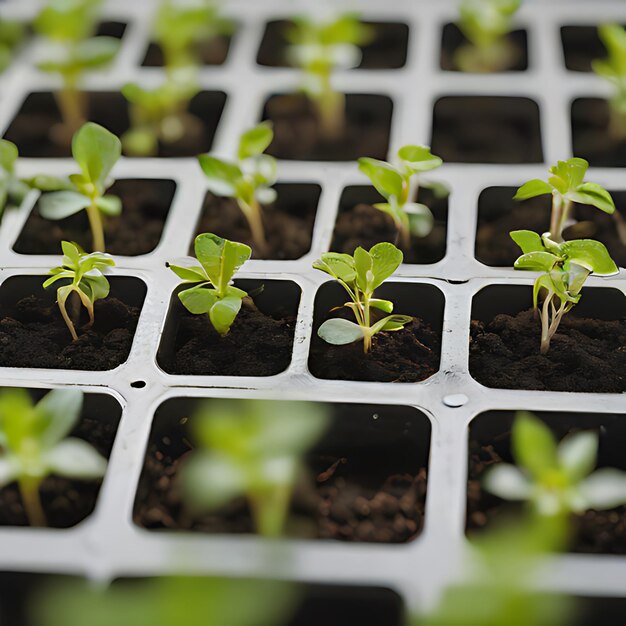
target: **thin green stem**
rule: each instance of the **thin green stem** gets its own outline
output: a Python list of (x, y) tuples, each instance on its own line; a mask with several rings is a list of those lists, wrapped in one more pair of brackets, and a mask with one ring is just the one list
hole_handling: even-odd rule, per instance
[(275, 538), (279, 537), (284, 533), (284, 529), (288, 514), (291, 497), (291, 488), (286, 485), (275, 487), (271, 489), (266, 489), (249, 495), (249, 501), (252, 515), (257, 532), (261, 535), (267, 538)]
[(259, 256), (265, 256), (267, 252), (267, 244), (262, 218), (262, 211), (258, 202), (254, 198), (250, 204), (242, 200), (238, 200), (238, 204), (249, 225), (254, 245)]
[(25, 513), (30, 525), (37, 527), (43, 527), (47, 526), (46, 517), (41, 502), (39, 492), (40, 480), (30, 477), (23, 477), (18, 480), (19, 489)]
[(92, 243), (93, 251), (105, 252), (105, 242), (102, 218), (100, 211), (93, 201), (86, 209), (88, 219), (92, 236)]
[(364, 327), (364, 353), (367, 354), (371, 349), (372, 337), (368, 330), (371, 328), (370, 313), (370, 299), (369, 295), (364, 293), (363, 297)]
[(558, 243), (564, 242), (562, 234), (565, 223), (569, 217), (572, 205), (571, 200), (565, 200), (561, 194), (553, 194), (553, 200), (550, 227), (550, 233), (552, 240)]
[(549, 318), (550, 304), (554, 294), (550, 293), (545, 299), (542, 308), (541, 315), (540, 313), (542, 328), (541, 336), (540, 353), (545, 354), (549, 351), (550, 343), (550, 320)]

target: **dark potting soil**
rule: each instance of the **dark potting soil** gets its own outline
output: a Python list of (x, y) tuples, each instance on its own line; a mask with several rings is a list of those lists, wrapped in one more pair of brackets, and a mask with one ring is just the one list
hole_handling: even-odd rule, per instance
[[(460, 71), (454, 60), (455, 53), (462, 46), (468, 44), (468, 40), (456, 24), (449, 23), (444, 26), (442, 34), (442, 44), (440, 62), (441, 69), (448, 71)], [(507, 38), (514, 47), (516, 55), (515, 61), (511, 66), (501, 71), (524, 71), (528, 69), (527, 34), (525, 30), (515, 30), (508, 34)]]
[(600, 167), (626, 167), (626, 140), (616, 141), (610, 137), (608, 130), (610, 114), (609, 105), (606, 100), (599, 98), (580, 98), (573, 101), (571, 110), (573, 151), (577, 156), (588, 160), (591, 166)]
[[(406, 24), (390, 22), (364, 22), (373, 29), (373, 39), (368, 43), (360, 47), (363, 56), (357, 68), (370, 70), (377, 69), (395, 69), (403, 67), (406, 63), (409, 29)], [(292, 23), (288, 20), (275, 20), (267, 23), (257, 57), (257, 63), (264, 66), (277, 67), (290, 67), (287, 57), (288, 40), (284, 34)]]
[[(469, 478), (468, 483), (466, 529), (469, 534), (477, 533), (502, 519), (508, 518), (513, 511), (521, 512), (523, 503), (506, 501), (485, 491), (480, 486), (485, 471), (493, 465), (502, 462), (511, 462), (510, 451), (505, 459), (497, 451), (493, 444), (483, 444), (470, 438)], [(569, 547), (570, 551), (578, 553), (609, 554), (626, 554), (626, 507), (622, 506), (608, 511), (597, 511), (593, 510), (574, 516), (571, 542)], [(501, 445), (510, 446), (510, 432), (503, 432), (494, 439)]]
[(267, 152), (277, 158), (294, 160), (351, 161), (363, 156), (385, 159), (388, 152), (391, 117), (393, 105), (389, 97), (376, 95), (350, 94), (346, 95), (346, 121), (344, 134), (332, 141), (326, 141), (321, 138), (318, 118), (314, 108), (309, 99), (302, 95), (272, 95), (264, 106), (263, 119), (271, 120), (274, 125), (274, 139)]
[[(357, 541), (395, 543), (407, 542), (422, 529), (426, 488), (426, 467), (422, 468), (416, 475), (407, 473), (385, 476), (363, 473), (363, 466), (355, 472), (351, 466), (351, 459), (320, 454), (311, 459), (311, 465), (324, 468), (316, 477), (301, 481), (297, 487), (292, 500), (292, 512), (287, 531), (288, 536)], [(150, 444), (138, 489), (134, 513), (135, 524), (151, 529), (188, 530), (211, 533), (254, 533), (254, 526), (246, 500), (241, 497), (218, 511), (199, 517), (191, 515), (182, 502), (176, 475), (191, 446), (185, 436), (183, 427), (180, 422), (176, 431)]]
[[(230, 240), (245, 243), (253, 248), (252, 258), (287, 260), (298, 259), (310, 251), (313, 227), (321, 189), (318, 185), (290, 184), (276, 184), (275, 188), (278, 194), (275, 204), (263, 208), (263, 220), (268, 248), (266, 254), (260, 255), (255, 252), (248, 223), (236, 202), (232, 199), (214, 196), (211, 192), (206, 195), (200, 220), (196, 229), (196, 235), (202, 233), (214, 233)], [(189, 252), (193, 255), (193, 241)]]
[(592, 61), (596, 59), (605, 59), (607, 56), (607, 51), (598, 35), (597, 26), (592, 26), (569, 25), (561, 27), (561, 38), (563, 47), (565, 67), (569, 70), (579, 72), (592, 72)]
[(284, 312), (268, 315), (246, 301), (227, 335), (223, 338), (215, 331), (206, 315), (192, 315), (178, 301), (177, 296), (168, 321), (174, 335), (173, 346), (169, 349), (160, 348), (158, 359), (160, 365), (167, 373), (183, 375), (271, 376), (284, 371), (290, 365), (296, 319), (294, 314)]
[[(203, 65), (222, 65), (225, 61), (227, 57), (231, 42), (232, 37), (224, 35), (220, 35), (205, 41), (196, 46), (196, 51), (197, 57)], [(144, 58), (141, 64), (144, 67), (164, 67), (164, 58), (162, 50), (158, 44), (151, 42), (149, 45)]]
[[(112, 369), (125, 362), (128, 357), (140, 312), (139, 308), (133, 307), (112, 296), (95, 302), (95, 323), (91, 329), (79, 328), (79, 338), (73, 342), (69, 331), (61, 316), (58, 306), (33, 295), (19, 300), (0, 320), (0, 366), (5, 367), (18, 367), (86, 370), (95, 371)], [(82, 325), (87, 318), (81, 317)]]
[(541, 324), (532, 309), (521, 312), (514, 316), (500, 314), (487, 324), (474, 320), (471, 324), (470, 351), (469, 367), (471, 375), (482, 384), (493, 388), (585, 392), (621, 393), (626, 391), (626, 320), (602, 320), (577, 317), (574, 311), (564, 317), (557, 333), (552, 340), (549, 352), (545, 355), (540, 354)]
[[(316, 328), (312, 338), (308, 365), (311, 372), (317, 378), (326, 379), (377, 382), (417, 382), (427, 379), (438, 371), (440, 358), (440, 338), (427, 323), (417, 317), (402, 330), (393, 332), (379, 332), (373, 337), (371, 351), (366, 355), (363, 351), (363, 342), (357, 342), (342, 346), (335, 346), (327, 343), (318, 337)], [(347, 311), (337, 310), (329, 314), (326, 318), (341, 317), (354, 321)]]
[[(123, 211), (119, 217), (105, 217), (105, 238), (107, 252), (117, 255), (134, 256), (148, 253), (154, 250), (159, 242), (177, 185), (171, 180), (121, 179), (115, 182), (107, 193), (119, 196), (122, 201)], [(64, 219), (56, 221), (43, 219), (36, 204), (13, 248), (16, 252), (24, 254), (60, 254), (60, 241), (65, 240), (77, 243), (85, 250), (92, 250), (92, 243), (87, 216), (84, 211)]]
[(491, 96), (445, 96), (435, 102), (433, 127), (431, 144), (433, 153), (441, 157), (445, 162), (476, 163), (500, 163), (505, 164), (542, 162), (543, 158), (541, 140), (539, 108), (536, 102), (527, 98)]
[[(520, 249), (511, 238), (509, 234), (512, 230), (527, 229), (540, 233), (546, 232), (549, 228), (551, 198), (547, 196), (536, 198), (521, 203), (512, 200), (516, 189), (511, 187), (492, 187), (483, 191), (479, 199), (478, 228), (476, 238), (475, 256), (477, 260), (490, 266), (501, 267), (510, 267), (521, 254)], [(605, 244), (611, 256), (619, 266), (626, 267), (626, 247), (619, 238), (615, 218), (589, 206), (575, 205), (571, 216), (579, 222), (565, 230), (563, 235), (566, 240), (584, 238), (595, 239)], [(626, 192), (611, 192), (618, 210), (626, 210)]]
[[(368, 250), (375, 244), (385, 241), (398, 245), (398, 232), (391, 217), (373, 207), (372, 203), (383, 202), (382, 198), (373, 188), (356, 186), (346, 188), (343, 193), (330, 247), (331, 251), (353, 254), (358, 245)], [(441, 260), (445, 256), (446, 244), (448, 204), (447, 198), (437, 199), (430, 190), (421, 189), (417, 200), (427, 205), (435, 217), (434, 227), (430, 234), (422, 238), (411, 236), (411, 249), (403, 250), (405, 263), (428, 264)], [(356, 201), (360, 197), (362, 201)]]
[[(54, 528), (68, 528), (79, 523), (93, 512), (101, 484), (100, 480), (79, 481), (56, 476), (49, 476), (41, 482), (40, 497), (48, 526)], [(70, 435), (85, 440), (94, 446), (106, 459), (110, 455), (117, 428), (117, 422), (91, 417), (88, 412), (83, 411), (84, 415)], [(0, 489), (0, 526), (29, 526), (23, 507), (18, 485), (14, 482)]]
[[(20, 156), (40, 158), (62, 158), (71, 156), (70, 145), (64, 146), (55, 143), (50, 137), (50, 130), (62, 120), (53, 94), (49, 92), (33, 92), (28, 95), (3, 137), (18, 145)], [(177, 143), (159, 146), (159, 157), (193, 157), (211, 149), (213, 139), (227, 96), (221, 92), (205, 92), (198, 93), (191, 101), (188, 111), (202, 123), (202, 132), (194, 132)], [(88, 115), (88, 119), (105, 127), (119, 137), (130, 127), (127, 101), (120, 92), (86, 92)]]

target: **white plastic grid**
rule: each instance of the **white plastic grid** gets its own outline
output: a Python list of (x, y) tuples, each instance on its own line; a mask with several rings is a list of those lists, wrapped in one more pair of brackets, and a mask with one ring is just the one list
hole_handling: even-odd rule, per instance
[[(272, 378), (167, 376), (156, 364), (156, 352), (176, 277), (165, 267), (165, 261), (186, 255), (206, 192), (206, 182), (194, 159), (121, 159), (113, 174), (130, 178), (172, 178), (178, 187), (160, 244), (150, 255), (117, 258), (112, 275), (134, 275), (145, 281), (148, 291), (128, 362), (109, 372), (96, 372), (0, 368), (3, 386), (79, 385), (88, 390), (108, 388), (122, 404), (124, 412), (95, 513), (81, 525), (69, 530), (0, 528), (0, 569), (81, 573), (94, 578), (107, 579), (130, 574), (166, 573), (183, 566), (186, 571), (288, 577), (307, 581), (380, 584), (397, 589), (409, 605), (427, 606), (448, 582), (459, 577), (459, 564), (466, 547), (464, 536), (468, 423), (478, 414), (491, 409), (515, 409), (626, 413), (623, 394), (575, 394), (487, 389), (474, 381), (468, 373), (468, 342), (472, 295), (493, 283), (531, 285), (533, 278), (506, 268), (490, 268), (473, 259), (478, 193), (492, 185), (515, 186), (532, 177), (544, 177), (547, 165), (571, 155), (570, 102), (577, 96), (608, 96), (607, 87), (596, 76), (569, 72), (564, 67), (559, 29), (562, 24), (597, 24), (606, 20), (626, 21), (626, 8), (611, 0), (572, 5), (567, 0), (524, 4), (519, 14), (518, 24), (528, 30), (529, 71), (476, 77), (439, 70), (441, 27), (456, 17), (456, 1), (396, 0), (391, 8), (375, 0), (341, 1), (335, 8), (358, 8), (366, 19), (408, 23), (410, 34), (407, 63), (402, 69), (339, 72), (335, 82), (344, 92), (387, 94), (394, 102), (390, 152), (408, 142), (429, 143), (433, 103), (444, 95), (514, 95), (528, 97), (539, 103), (545, 165), (477, 165), (445, 164), (435, 176), (451, 187), (446, 256), (433, 265), (402, 265), (394, 281), (434, 283), (446, 296), (440, 372), (421, 384), (387, 384), (317, 380), (308, 373), (307, 362), (315, 293), (325, 279), (310, 263), (328, 248), (343, 187), (367, 182), (352, 163), (279, 163), (280, 182), (316, 182), (322, 187), (310, 254), (296, 261), (249, 261), (240, 277), (294, 280), (302, 290), (291, 366)], [(278, 543), (281, 559), (272, 558), (274, 547), (259, 538), (153, 533), (132, 525), (132, 507), (154, 411), (167, 397), (200, 396), (282, 398), (412, 405), (426, 413), (432, 425), (425, 527), (415, 542), (395, 546), (292, 540)], [(259, 119), (264, 101), (271, 93), (292, 91), (299, 83), (296, 70), (261, 67), (254, 62), (266, 22), (293, 14), (299, 5), (283, 1), (230, 0), (226, 10), (239, 24), (225, 65), (200, 70), (202, 89), (226, 91), (228, 97), (212, 150), (230, 157), (241, 132)], [(85, 86), (89, 90), (115, 90), (131, 79), (149, 85), (160, 82), (161, 69), (139, 67), (147, 45), (153, 2), (134, 3), (111, 0), (103, 18), (129, 22), (120, 53), (111, 70), (89, 78)], [(626, 595), (626, 558), (610, 556), (566, 555), (547, 563), (545, 576), (536, 583), (542, 588), (588, 594)], [(27, 48), (1, 79), (0, 131), (7, 128), (28, 91), (53, 90), (57, 81), (33, 68), (37, 45)], [(35, 200), (34, 193), (19, 212), (7, 214), (0, 229), (0, 281), (23, 274), (45, 274), (59, 257), (19, 255), (10, 250)], [(19, 175), (70, 173), (75, 167), (70, 159), (21, 159)], [(611, 189), (621, 189), (622, 170), (595, 168), (588, 176)], [(22, 1), (1, 6), (3, 16), (29, 16), (36, 12), (35, 4)], [(625, 270), (608, 281), (591, 277), (589, 285), (617, 288), (626, 294)], [(451, 394), (465, 394), (469, 401), (458, 409), (446, 406), (442, 399)], [(133, 380), (146, 380), (145, 389), (130, 388)]]

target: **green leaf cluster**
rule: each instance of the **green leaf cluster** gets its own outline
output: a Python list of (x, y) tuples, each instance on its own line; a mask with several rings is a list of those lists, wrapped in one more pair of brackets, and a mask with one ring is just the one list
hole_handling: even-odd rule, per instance
[(463, 0), (461, 4), (458, 25), (467, 39), (475, 46), (479, 48), (488, 48), (512, 31), (511, 19), (521, 6), (521, 0)]
[(419, 180), (420, 174), (436, 169), (442, 165), (442, 159), (432, 154), (429, 147), (418, 145), (406, 145), (398, 150), (396, 162), (392, 164), (384, 161), (367, 157), (358, 159), (359, 168), (371, 181), (376, 190), (385, 198), (386, 202), (374, 204), (374, 207), (391, 216), (401, 236), (403, 247), (407, 248), (410, 243), (409, 234), (419, 237), (427, 236), (432, 229), (434, 221), (432, 213), (426, 205), (409, 201), (410, 186), (412, 178), (426, 187), (432, 187), (437, 195), (447, 195), (447, 190), (441, 184), (430, 184)]
[(351, 300), (344, 305), (353, 311), (357, 324), (341, 318), (328, 319), (318, 328), (318, 335), (325, 341), (334, 345), (343, 345), (363, 340), (365, 353), (370, 350), (372, 337), (380, 331), (395, 331), (400, 330), (413, 319), (405, 315), (389, 315), (376, 321), (372, 318), (371, 309), (391, 314), (393, 310), (393, 303), (387, 300), (374, 298), (374, 291), (397, 270), (403, 259), (403, 253), (392, 244), (384, 242), (372, 247), (369, 252), (359, 246), (352, 256), (341, 253), (325, 253), (312, 266), (326, 273), (336, 279), (349, 295)]
[(101, 1), (97, 0), (50, 0), (35, 20), (34, 25), (36, 32), (48, 39), (52, 45), (48, 46), (42, 60), (37, 66), (43, 71), (61, 74), (68, 82), (75, 83), (80, 75), (85, 71), (103, 68), (111, 62), (117, 53), (120, 43), (116, 38), (103, 36), (93, 37)]
[(6, 70), (10, 63), (16, 50), (24, 40), (26, 36), (26, 26), (22, 22), (11, 20), (7, 20), (0, 18), (0, 73)]
[(72, 141), (72, 154), (81, 171), (66, 178), (56, 178), (48, 176), (36, 176), (29, 183), (45, 192), (39, 200), (39, 212), (45, 219), (61, 220), (86, 208), (89, 218), (95, 250), (104, 250), (104, 238), (99, 213), (114, 217), (121, 213), (122, 207), (120, 199), (116, 196), (104, 194), (106, 190), (113, 182), (110, 177), (111, 170), (121, 155), (121, 142), (116, 136), (103, 127), (88, 121), (75, 134)]
[(15, 167), (18, 157), (18, 149), (12, 142), (1, 139), (0, 142), (0, 219), (8, 206), (19, 206), (28, 192), (29, 188), (28, 184), (17, 177), (15, 173)]
[(240, 496), (247, 496), (258, 532), (266, 537), (276, 537), (283, 533), (293, 489), (303, 470), (302, 456), (321, 436), (328, 424), (328, 415), (322, 405), (312, 403), (246, 400), (203, 403), (190, 421), (197, 445), (182, 471), (183, 486), (190, 506), (196, 510), (204, 511), (222, 506)]
[(208, 41), (221, 34), (230, 34), (234, 28), (231, 21), (221, 17), (215, 0), (201, 0), (190, 3), (183, 3), (173, 0), (163, 0), (157, 11), (153, 28), (154, 39), (163, 51), (166, 69), (170, 70), (190, 65), (195, 66), (199, 64), (198, 53), (197, 49), (199, 44)]
[(34, 599), (30, 610), (32, 626), (113, 626), (171, 626), (178, 624), (189, 626), (228, 626), (277, 625), (284, 624), (293, 611), (299, 595), (293, 583), (279, 581), (172, 576), (131, 581), (120, 580), (105, 588), (86, 582), (59, 582), (43, 589)]
[(159, 141), (168, 144), (174, 143), (184, 136), (190, 123), (186, 112), (190, 100), (199, 92), (199, 88), (195, 71), (183, 69), (178, 70), (160, 85), (149, 90), (136, 83), (129, 83), (123, 86), (122, 93), (130, 105), (131, 128), (122, 137), (125, 153), (136, 156), (155, 156), (158, 152)]
[(241, 308), (243, 299), (247, 293), (231, 284), (234, 275), (251, 256), (251, 249), (247, 245), (227, 240), (210, 233), (206, 233), (197, 236), (194, 244), (195, 254), (201, 266), (186, 267), (169, 264), (170, 269), (186, 283), (199, 283), (177, 294), (181, 302), (189, 312), (196, 315), (207, 314), (213, 327), (222, 337), (228, 333)]
[(586, 431), (569, 434), (559, 444), (546, 424), (531, 413), (519, 412), (516, 417), (512, 431), (512, 450), (516, 465), (501, 463), (492, 467), (485, 477), (483, 486), (490, 492), (505, 499), (530, 501), (535, 513), (544, 516), (556, 516), (573, 513), (582, 513), (589, 509), (602, 510), (609, 509), (626, 504), (626, 473), (612, 468), (602, 468), (595, 471), (599, 440), (597, 432)]
[(7, 389), (0, 391), (0, 488), (14, 481), (19, 483), (27, 513), (32, 513), (30, 522), (37, 525), (42, 523), (40, 505), (35, 507), (35, 511), (30, 510), (29, 504), (34, 496), (37, 502), (40, 482), (50, 474), (75, 479), (90, 480), (102, 477), (105, 473), (107, 462), (92, 446), (83, 440), (68, 436), (79, 420), (82, 407), (83, 395), (81, 391), (69, 389), (52, 390), (34, 405), (26, 389)]
[(602, 25), (598, 29), (598, 33), (607, 50), (608, 55), (606, 59), (597, 59), (592, 62), (592, 67), (595, 73), (609, 81), (615, 89), (615, 94), (610, 102), (620, 115), (626, 115), (626, 30), (620, 25), (612, 23)]
[(94, 323), (94, 303), (98, 300), (108, 297), (110, 288), (109, 283), (103, 272), (106, 268), (116, 265), (113, 259), (107, 254), (96, 252), (89, 254), (84, 253), (73, 243), (62, 241), (63, 256), (61, 265), (50, 270), (51, 277), (43, 283), (44, 289), (61, 280), (71, 282), (57, 287), (57, 302), (64, 320), (70, 331), (74, 340), (78, 338), (74, 323), (67, 311), (66, 303), (71, 294), (75, 293), (89, 314), (89, 325)]

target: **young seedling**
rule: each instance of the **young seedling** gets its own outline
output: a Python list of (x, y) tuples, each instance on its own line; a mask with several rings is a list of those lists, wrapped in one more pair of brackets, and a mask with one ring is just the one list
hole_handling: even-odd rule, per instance
[(203, 404), (191, 420), (198, 448), (192, 451), (181, 476), (184, 492), (191, 508), (200, 511), (218, 508), (240, 496), (247, 497), (257, 532), (266, 537), (277, 537), (283, 534), (293, 490), (296, 482), (303, 472), (302, 456), (319, 438), (327, 427), (328, 417), (321, 405), (302, 402), (256, 401), (246, 400)]
[(29, 626), (112, 626), (174, 626), (179, 624), (189, 626), (282, 626), (287, 623), (295, 608), (300, 595), (295, 584), (289, 582), (263, 579), (256, 580), (194, 576), (162, 576), (128, 580), (118, 580), (109, 586), (95, 584), (91, 581), (59, 580), (39, 591), (29, 604)]
[(552, 194), (552, 207), (550, 225), (550, 238), (557, 243), (563, 243), (563, 231), (571, 221), (570, 215), (573, 202), (593, 206), (608, 214), (614, 213), (615, 209), (614, 202), (609, 192), (596, 183), (584, 182), (584, 178), (589, 165), (586, 160), (574, 157), (564, 161), (558, 161), (557, 165), (550, 168), (548, 180), (534, 179), (527, 182), (517, 190), (514, 200), (524, 200), (543, 195)]
[[(62, 265), (54, 268), (49, 272), (52, 276), (43, 283), (44, 289), (60, 280), (70, 280), (70, 283), (57, 287), (57, 302), (62, 316), (74, 340), (78, 338), (74, 321), (79, 315), (79, 310), (75, 310), (74, 303), (80, 307), (80, 302), (86, 309), (89, 316), (88, 328), (94, 323), (94, 303), (98, 300), (108, 297), (110, 286), (107, 279), (102, 272), (107, 268), (115, 265), (113, 259), (106, 254), (95, 252), (88, 254), (81, 251), (76, 245), (63, 240), (62, 245), (63, 254)], [(72, 294), (76, 294), (78, 300), (70, 301), (72, 313), (68, 312), (66, 304)]]
[(540, 352), (544, 355), (548, 352), (551, 340), (557, 331), (563, 317), (579, 302), (585, 281), (591, 273), (606, 276), (619, 272), (617, 267), (603, 244), (593, 240), (575, 240), (558, 244), (551, 240), (548, 233), (541, 236), (531, 231), (520, 230), (509, 233), (523, 253), (515, 262), (515, 269), (535, 271), (542, 272), (535, 282), (533, 290), (533, 302), (535, 310), (538, 310), (538, 298), (542, 289), (546, 292), (542, 307), (539, 313), (542, 327)]
[(541, 516), (568, 516), (573, 513), (584, 513), (587, 509), (605, 510), (626, 504), (626, 473), (613, 468), (603, 468), (593, 471), (597, 461), (599, 437), (597, 432), (587, 431), (569, 434), (558, 444), (550, 429), (539, 419), (529, 412), (520, 412), (516, 415), (511, 434), (512, 451), (516, 465), (501, 463), (491, 468), (484, 478), (484, 487), (493, 494), (508, 500), (525, 500), (529, 502), (533, 512)]
[(198, 156), (200, 165), (207, 178), (209, 190), (219, 196), (234, 198), (246, 219), (249, 225), (255, 249), (259, 255), (263, 255), (267, 249), (261, 209), (261, 204), (270, 204), (276, 200), (276, 192), (271, 186), (276, 182), (277, 172), (276, 159), (263, 153), (273, 140), (272, 123), (264, 122), (243, 133), (240, 138), (236, 163), (222, 160), (207, 154)]
[(598, 33), (608, 52), (608, 58), (601, 60), (593, 60), (592, 67), (594, 72), (611, 83), (615, 91), (609, 102), (610, 112), (609, 135), (616, 142), (626, 141), (626, 30), (618, 24), (612, 23), (603, 25), (598, 28)]
[(168, 145), (174, 144), (187, 136), (192, 136), (203, 132), (201, 121), (187, 111), (190, 101), (199, 91), (194, 69), (181, 68), (155, 89), (147, 89), (135, 83), (128, 83), (121, 89), (130, 106), (129, 113), (132, 127), (121, 137), (125, 153), (134, 156), (154, 156), (158, 154), (159, 142)]
[(313, 267), (330, 275), (346, 290), (351, 300), (343, 305), (351, 309), (356, 319), (357, 323), (341, 318), (328, 319), (318, 329), (318, 336), (328, 343), (335, 345), (344, 345), (362, 340), (365, 354), (371, 350), (373, 336), (380, 331), (399, 331), (413, 318), (405, 315), (389, 315), (377, 321), (373, 319), (372, 308), (390, 314), (393, 310), (393, 303), (387, 300), (374, 298), (374, 291), (388, 278), (393, 274), (402, 262), (403, 253), (390, 243), (383, 242), (373, 246), (369, 252), (360, 247), (356, 249), (353, 256), (346, 254), (329, 252), (322, 255), (320, 260), (313, 263)]
[(83, 398), (82, 391), (67, 389), (52, 390), (35, 405), (25, 389), (5, 389), (0, 392), (0, 488), (16, 480), (18, 484), (26, 517), (32, 526), (46, 526), (46, 519), (40, 499), (39, 491), (42, 481), (51, 474), (79, 480), (94, 480), (102, 477), (105, 473), (107, 462), (91, 445), (80, 439), (67, 437), (79, 420)]
[(18, 156), (18, 149), (14, 144), (6, 140), (0, 140), (0, 220), (7, 206), (19, 206), (28, 192), (30, 186), (15, 176), (15, 166)]
[(300, 68), (304, 75), (302, 89), (315, 106), (318, 115), (322, 137), (326, 140), (335, 140), (343, 134), (345, 123), (345, 94), (335, 91), (332, 85), (332, 73), (338, 69), (349, 69), (359, 65), (362, 54), (359, 46), (369, 42), (373, 35), (371, 29), (360, 21), (357, 14), (345, 14), (333, 20), (320, 20), (308, 17), (297, 17), (285, 33), (290, 45), (287, 52), (288, 59), (292, 65)]
[(111, 62), (117, 53), (120, 43), (116, 38), (101, 36), (93, 37), (101, 0), (50, 0), (34, 22), (34, 29), (46, 39), (47, 43), (38, 66), (42, 71), (60, 75), (63, 85), (56, 95), (63, 122), (56, 137), (62, 143), (68, 142), (70, 138), (86, 120), (86, 103), (80, 88), (83, 76), (86, 72), (104, 68)]
[(521, 5), (521, 0), (463, 0), (460, 7), (458, 26), (469, 42), (457, 50), (454, 59), (456, 65), (461, 71), (486, 73), (506, 70), (513, 66), (516, 60), (517, 52), (507, 36), (512, 30), (512, 18)]
[(22, 43), (26, 36), (26, 26), (22, 22), (0, 19), (0, 73), (4, 72), (11, 62), (16, 49)]
[(419, 182), (426, 187), (432, 187), (436, 195), (447, 195), (447, 190), (443, 186), (418, 180), (421, 173), (436, 169), (442, 165), (442, 159), (432, 154), (428, 146), (406, 145), (398, 150), (395, 164), (367, 157), (359, 158), (359, 168), (372, 182), (377, 191), (385, 198), (386, 202), (374, 204), (374, 207), (391, 216), (398, 231), (398, 236), (401, 248), (407, 251), (410, 247), (410, 236), (425, 237), (431, 232), (434, 221), (432, 213), (426, 205), (409, 201), (412, 179), (414, 182), (413, 191), (416, 196)]
[(112, 184), (110, 173), (121, 154), (121, 142), (117, 137), (101, 126), (88, 122), (77, 131), (72, 140), (72, 152), (74, 159), (80, 167), (82, 173), (69, 175), (68, 179), (58, 179), (46, 176), (33, 178), (32, 184), (49, 193), (44, 193), (39, 202), (39, 213), (46, 219), (59, 220), (70, 216), (84, 209), (87, 215), (91, 231), (94, 251), (105, 252), (104, 229), (102, 215), (116, 216), (121, 213), (122, 207), (120, 199), (112, 195), (105, 195), (105, 191)]
[(223, 337), (228, 333), (242, 306), (242, 300), (249, 294), (231, 284), (234, 275), (251, 256), (251, 249), (247, 245), (223, 239), (213, 234), (207, 233), (196, 236), (194, 246), (195, 254), (201, 266), (186, 267), (169, 264), (171, 270), (185, 283), (200, 283), (177, 294), (181, 302), (189, 312), (195, 315), (207, 314), (214, 329)]
[(183, 2), (179, 0), (163, 0), (158, 8), (153, 28), (153, 34), (154, 40), (162, 50), (166, 71), (171, 72), (184, 67), (199, 65), (198, 49), (201, 44), (223, 34), (230, 34), (232, 30), (232, 23), (220, 16), (215, 0), (194, 0)]

